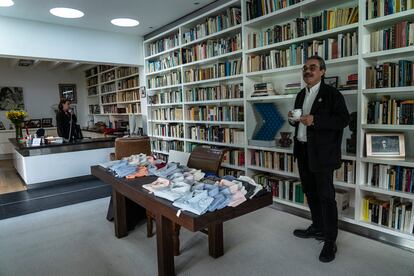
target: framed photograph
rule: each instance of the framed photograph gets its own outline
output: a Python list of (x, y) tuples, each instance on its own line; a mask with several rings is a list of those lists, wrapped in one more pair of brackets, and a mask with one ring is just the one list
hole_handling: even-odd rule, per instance
[(32, 120), (27, 121), (27, 127), (30, 128), (41, 128), (41, 120), (39, 119), (30, 119)]
[(332, 77), (325, 77), (324, 80), (325, 84), (329, 85), (335, 88), (339, 87), (338, 86), (338, 76), (334, 76)]
[(42, 128), (48, 127), (52, 127), (53, 126), (52, 123), (52, 118), (42, 118), (41, 125), (42, 123)]
[(65, 99), (69, 100), (73, 103), (77, 103), (77, 97), (76, 88), (76, 84), (59, 84), (59, 95), (60, 99)]
[(0, 121), (0, 130), (5, 130), (5, 126), (4, 126), (3, 122)]
[(405, 157), (405, 141), (403, 133), (366, 133), (366, 151), (367, 157), (401, 157), (399, 158)]
[(24, 110), (23, 92), (23, 88), (21, 87), (0, 87), (0, 111), (8, 111), (13, 109)]

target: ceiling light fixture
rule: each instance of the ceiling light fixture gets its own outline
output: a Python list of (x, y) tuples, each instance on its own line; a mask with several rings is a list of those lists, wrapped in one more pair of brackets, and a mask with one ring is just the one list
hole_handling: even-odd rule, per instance
[(54, 8), (50, 9), (50, 13), (58, 17), (67, 18), (79, 18), (84, 16), (84, 14), (82, 11), (74, 9), (68, 8), (58, 7), (60, 8)]
[(0, 0), (0, 7), (9, 7), (14, 5), (14, 2), (11, 0)]
[(139, 25), (139, 21), (133, 19), (127, 18), (115, 18), (117, 19), (112, 19), (111, 22), (114, 25), (122, 27), (133, 27)]

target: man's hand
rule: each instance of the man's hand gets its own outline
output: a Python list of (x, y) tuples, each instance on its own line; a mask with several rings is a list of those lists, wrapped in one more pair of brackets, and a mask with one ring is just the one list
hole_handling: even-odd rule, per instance
[(306, 126), (310, 126), (313, 125), (313, 115), (305, 115), (300, 117), (300, 122)]

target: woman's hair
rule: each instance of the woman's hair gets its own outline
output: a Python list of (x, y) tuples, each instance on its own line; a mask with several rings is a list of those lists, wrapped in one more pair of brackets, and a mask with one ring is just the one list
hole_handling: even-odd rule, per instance
[(63, 106), (66, 102), (70, 102), (70, 100), (66, 99), (61, 99), (58, 106), (59, 111), (62, 111), (63, 110)]

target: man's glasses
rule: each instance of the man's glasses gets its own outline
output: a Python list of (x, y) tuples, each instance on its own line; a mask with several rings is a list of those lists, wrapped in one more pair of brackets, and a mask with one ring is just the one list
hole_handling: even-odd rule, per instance
[(305, 72), (309, 70), (312, 72), (316, 71), (319, 67), (320, 66), (314, 65), (310, 65), (309, 67), (305, 65), (305, 66), (302, 67), (302, 71)]

